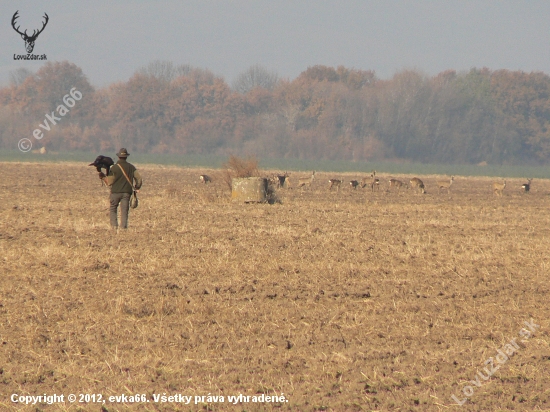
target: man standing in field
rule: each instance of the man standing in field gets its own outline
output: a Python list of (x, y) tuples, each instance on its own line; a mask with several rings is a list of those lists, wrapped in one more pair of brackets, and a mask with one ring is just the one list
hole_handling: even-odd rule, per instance
[(142, 178), (136, 167), (126, 160), (129, 155), (126, 148), (121, 148), (117, 154), (119, 159), (117, 163), (111, 167), (110, 172), (108, 176), (101, 172), (99, 174), (100, 179), (105, 182), (108, 186), (111, 186), (110, 203), (110, 223), (112, 229), (118, 229), (118, 206), (121, 205), (121, 223), (120, 225), (122, 229), (127, 229), (128, 220), (129, 204), (130, 198), (134, 190), (139, 191), (142, 185)]

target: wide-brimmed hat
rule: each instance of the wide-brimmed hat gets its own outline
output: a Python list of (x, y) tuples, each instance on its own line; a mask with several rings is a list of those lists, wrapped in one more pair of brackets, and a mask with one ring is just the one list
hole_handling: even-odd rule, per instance
[(124, 158), (129, 156), (130, 155), (127, 150), (126, 148), (121, 148), (117, 154), (115, 154), (119, 157)]

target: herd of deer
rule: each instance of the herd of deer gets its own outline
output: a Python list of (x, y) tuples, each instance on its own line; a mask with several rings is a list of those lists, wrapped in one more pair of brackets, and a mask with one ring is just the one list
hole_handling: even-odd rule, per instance
[[(374, 170), (369, 177), (365, 177), (360, 180), (350, 180), (349, 185), (351, 189), (370, 187), (372, 192), (380, 190), (380, 180), (376, 175), (376, 171)], [(309, 178), (302, 178), (298, 179), (298, 188), (310, 187), (315, 179), (315, 172), (314, 170)], [(344, 184), (344, 179), (333, 178), (328, 180), (330, 191), (335, 187), (338, 192)], [(389, 187), (398, 189), (399, 191), (402, 187), (408, 189), (409, 185), (399, 180), (393, 178), (389, 180)], [(425, 187), (423, 182), (417, 178), (410, 179), (410, 187), (419, 189), (425, 194)], [(441, 188), (449, 188), (453, 179), (452, 177), (450, 182), (438, 182)], [(288, 177), (288, 174), (284, 174)]]
[[(426, 193), (425, 185), (421, 179), (415, 177), (410, 179), (408, 184), (393, 178), (389, 179), (389, 189), (394, 188), (398, 191), (402, 188), (411, 188), (422, 193)], [(380, 179), (376, 176), (376, 172), (374, 169), (369, 178), (365, 177), (360, 180), (349, 180), (350, 189), (355, 189), (359, 186), (363, 188), (370, 186), (372, 192), (380, 190)], [(291, 186), (288, 171), (283, 174), (275, 174), (269, 179), (271, 184), (278, 188)], [(302, 189), (306, 187), (311, 187), (315, 178), (315, 171), (313, 171), (310, 177), (297, 178), (297, 187)], [(441, 180), (436, 182), (439, 194), (443, 188), (450, 195), (450, 189), (455, 177), (453, 176), (448, 180)], [(329, 184), (329, 190), (335, 188), (338, 192), (344, 184), (344, 179), (333, 178), (328, 180)], [(506, 179), (503, 183), (493, 182), (492, 186), (494, 194), (501, 197), (506, 186)], [(524, 192), (530, 192), (532, 178), (525, 182), (521, 187)], [(199, 180), (204, 184), (212, 182), (212, 178), (206, 175), (200, 175)]]

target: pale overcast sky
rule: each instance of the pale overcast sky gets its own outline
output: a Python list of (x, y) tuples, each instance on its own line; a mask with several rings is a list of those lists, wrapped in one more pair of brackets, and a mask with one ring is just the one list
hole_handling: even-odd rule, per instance
[(447, 69), (468, 70), (473, 67), (550, 72), (550, 1), (420, 0), (191, 0), (166, 1), (140, 0), (79, 1), (67, 0), (33, 1), (28, 0), (16, 1), (3, 0), (0, 6), (0, 85), (8, 84), (9, 72), (19, 67), (37, 70), (43, 62), (14, 61), (14, 54), (25, 54), (24, 42), (11, 26), (12, 15), (19, 9), (19, 25), (30, 32), (41, 27), (41, 21), (44, 11), (50, 16), (49, 24), (36, 40), (34, 54), (46, 54), (49, 62), (67, 60), (81, 67), (93, 85), (101, 87), (117, 81), (125, 81), (139, 68), (157, 59), (209, 69), (231, 84), (238, 74), (257, 63), (285, 78), (293, 79), (308, 67), (319, 64), (375, 71), (379, 77), (386, 78), (403, 69), (418, 69), (432, 75)]

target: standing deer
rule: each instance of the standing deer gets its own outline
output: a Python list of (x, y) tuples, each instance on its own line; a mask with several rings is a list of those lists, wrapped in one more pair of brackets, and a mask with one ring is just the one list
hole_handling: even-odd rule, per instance
[(210, 183), (212, 183), (212, 178), (207, 175), (204, 174), (199, 176), (200, 181), (205, 184)]
[(494, 182), (492, 186), (493, 188), (493, 193), (496, 195), (501, 196), (503, 195), (503, 191), (506, 186), (506, 181), (503, 182), (505, 183), (500, 183)]
[(298, 187), (302, 188), (303, 190), (303, 187), (307, 186), (311, 188), (311, 186), (314, 180), (315, 176), (315, 171), (313, 171), (311, 177), (309, 178), (299, 178), (298, 183)]
[(374, 170), (371, 175), (371, 179), (370, 186), (371, 184), (371, 189), (374, 193), (375, 187), (379, 192), (380, 186), (380, 182), (379, 178), (376, 178), (376, 171)]
[(336, 187), (338, 192), (343, 182), (343, 179), (329, 179), (329, 190), (332, 190), (333, 187)]
[(448, 195), (450, 192), (450, 187), (452, 184), (454, 180), (454, 176), (451, 176), (451, 177), (450, 181), (437, 181), (438, 189), (438, 193), (440, 193), (441, 189), (447, 189)]
[(286, 172), (282, 175), (275, 175), (274, 177), (276, 180), (276, 187), (278, 188), (285, 187), (285, 184), (289, 175), (288, 172), (284, 171)]
[(357, 189), (357, 186), (359, 186), (359, 182), (356, 180), (351, 180), (350, 183), (350, 188)]
[(531, 181), (534, 179), (530, 178), (532, 179), (527, 179), (528, 181), (528, 183), (524, 183), (522, 186), (522, 189), (525, 191), (523, 192), (528, 192), (530, 191), (530, 187)]
[(405, 186), (405, 184), (399, 180), (393, 178), (389, 180), (389, 184), (390, 188), (393, 187), (397, 188), (398, 192), (400, 189), (400, 188)]
[(415, 178), (410, 179), (410, 182), (411, 188), (415, 189), (418, 188), (420, 189), (422, 194), (425, 194), (426, 192), (424, 183), (419, 178), (413, 177)]
[(12, 16), (12, 26), (15, 31), (22, 37), (25, 42), (25, 46), (28, 53), (32, 53), (34, 48), (35, 42), (38, 36), (44, 29), (48, 23), (49, 19), (48, 15), (44, 12), (45, 23), (44, 21), (43, 26), (39, 31), (33, 30), (33, 34), (30, 36), (27, 35), (27, 30), (24, 32), (19, 31), (19, 25), (17, 28), (15, 27), (16, 21), (18, 17), (18, 11)]

